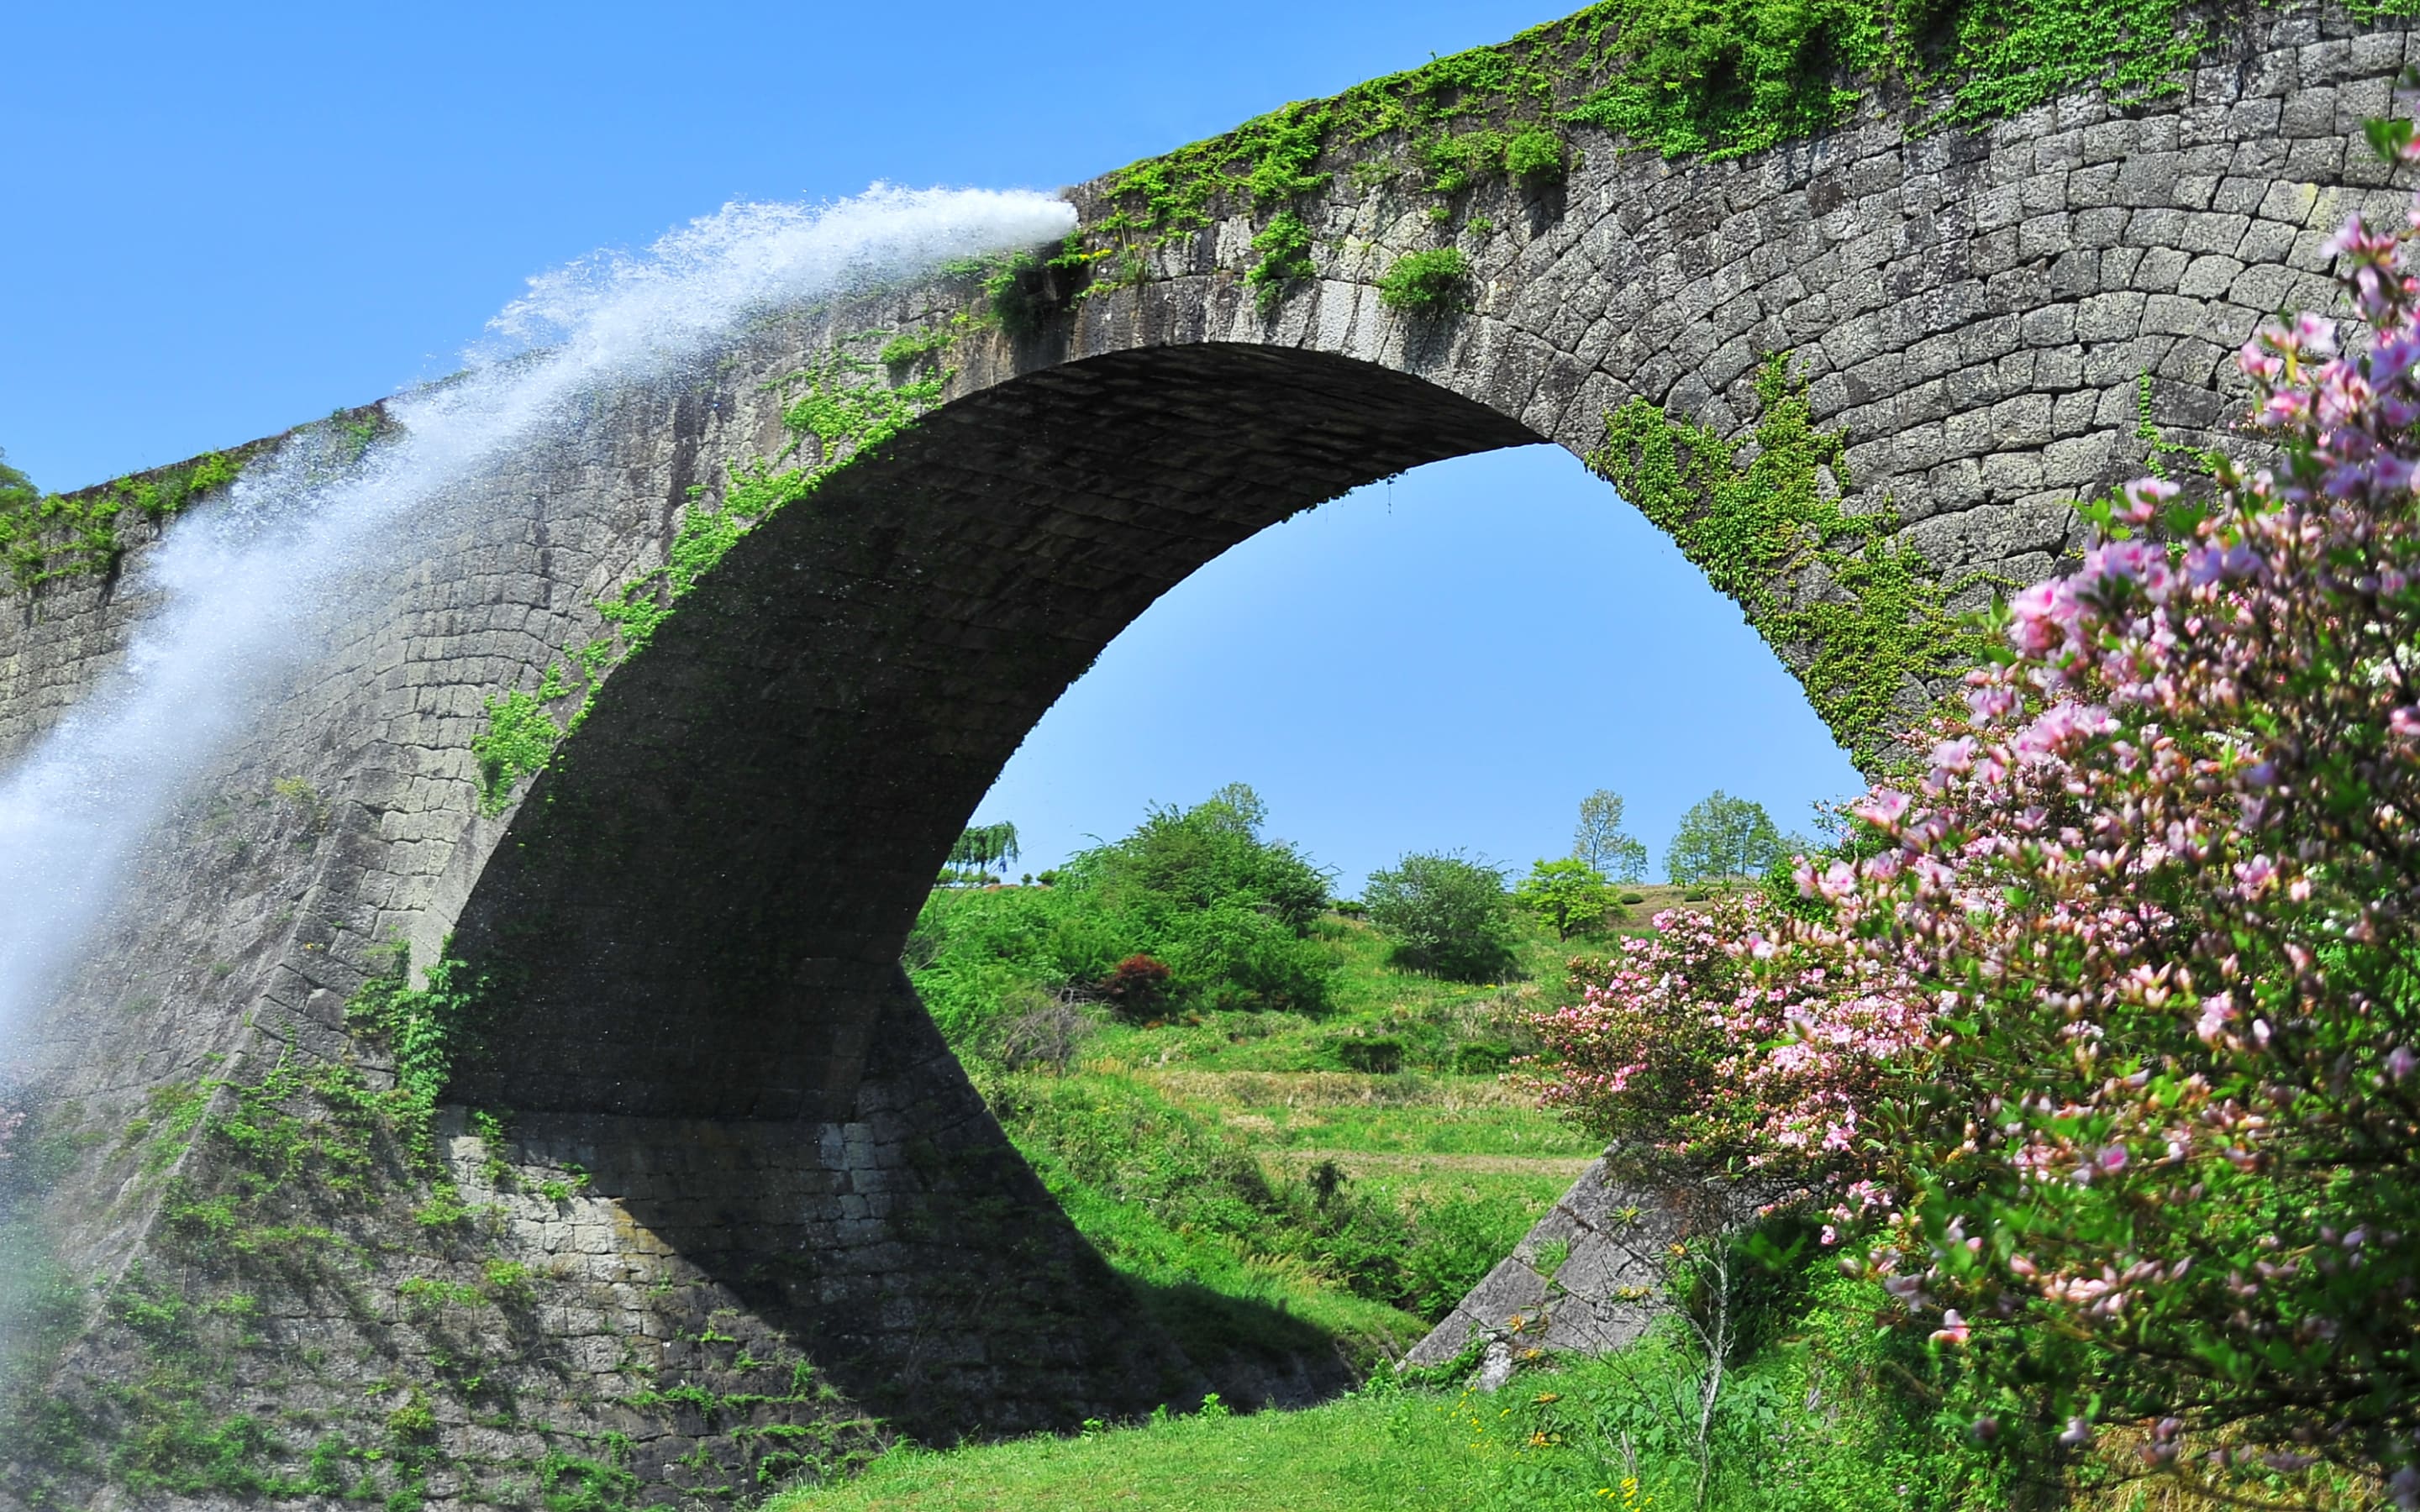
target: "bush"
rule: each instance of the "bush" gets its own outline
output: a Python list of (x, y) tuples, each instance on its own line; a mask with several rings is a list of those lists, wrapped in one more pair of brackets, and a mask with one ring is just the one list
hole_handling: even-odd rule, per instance
[(1007, 1070), (1045, 1069), (1063, 1073), (1074, 1058), (1075, 1052), (1093, 1027), (1071, 1003), (1043, 999), (1006, 1019), (1000, 1037), (999, 1058)]
[(1392, 1039), (1343, 1039), (1333, 1042), (1338, 1060), (1348, 1070), (1358, 1072), (1391, 1075), (1401, 1072), (1404, 1064), (1404, 1046), (1400, 1041)]
[(1097, 987), (1102, 996), (1129, 1015), (1142, 1017), (1156, 1010), (1166, 995), (1171, 970), (1165, 964), (1149, 955), (1138, 952), (1124, 959)]
[(1469, 268), (1462, 253), (1453, 247), (1409, 253), (1397, 260), (1379, 283), (1380, 297), (1387, 305), (1414, 316), (1433, 318), (1471, 307), (1468, 299)]
[(1191, 1010), (1278, 1008), (1312, 1012), (1325, 1007), (1334, 967), (1326, 947), (1311, 935), (1326, 904), (1327, 876), (1286, 842), (1263, 840), (1257, 830), (1265, 811), (1250, 789), (1236, 784), (1191, 809), (1155, 810), (1133, 833), (1040, 875), (1047, 887), (996, 890), (939, 889), (928, 900), (903, 950), (903, 962), (950, 1042), (964, 1053), (997, 1054), (1000, 1030), (1018, 992), (1101, 998), (1134, 1018)]
[(1586, 861), (1574, 857), (1535, 862), (1529, 875), (1513, 891), (1513, 901), (1556, 932), (1558, 940), (1568, 940), (1573, 934), (1591, 933), (1621, 913), (1606, 879)]
[(1404, 856), (1395, 870), (1373, 872), (1364, 889), (1364, 901), (1375, 926), (1395, 939), (1395, 959), (1419, 970), (1458, 981), (1499, 980), (1512, 969), (1512, 928), (1503, 871), (1454, 854), (1414, 854)]
[(1506, 170), (1516, 177), (1537, 183), (1560, 181), (1569, 171), (1565, 145), (1558, 134), (1543, 127), (1532, 125), (1516, 133), (1506, 146), (1505, 160)]

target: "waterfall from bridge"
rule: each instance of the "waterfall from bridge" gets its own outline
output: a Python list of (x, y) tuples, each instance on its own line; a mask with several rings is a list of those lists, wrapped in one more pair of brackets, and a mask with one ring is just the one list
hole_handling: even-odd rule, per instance
[(333, 425), (302, 436), (181, 520), (128, 585), (148, 604), (120, 669), (0, 779), (0, 1031), (19, 1024), (55, 986), (120, 892), (141, 841), (207, 764), (242, 732), (263, 695), (388, 572), (405, 569), (398, 531), (473, 471), (580, 423), (587, 398), (616, 386), (675, 373), (710, 355), (751, 316), (851, 286), (907, 275), (953, 258), (1034, 245), (1065, 235), (1075, 221), (1068, 204), (1036, 193), (876, 188), (828, 206), (736, 204), (665, 237), (642, 255), (600, 255), (532, 280), (528, 293), (501, 313), (464, 373), (390, 401), (390, 428), (366, 448)]

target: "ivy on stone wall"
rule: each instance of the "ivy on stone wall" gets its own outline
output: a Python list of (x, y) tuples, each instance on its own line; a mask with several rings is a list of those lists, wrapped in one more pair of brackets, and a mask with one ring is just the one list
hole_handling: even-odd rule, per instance
[[(125, 523), (138, 518), (157, 527), (233, 482), (249, 462), (276, 446), (282, 438), (258, 441), (65, 494), (42, 494), (18, 471), (0, 463), (0, 563), (5, 563), (8, 584), (29, 594), (54, 580), (82, 576), (109, 576), (116, 571), (127, 548), (119, 531)], [(385, 424), (382, 412), (375, 406), (337, 412), (328, 420), (356, 457)]]
[[(1515, 179), (1542, 188), (1561, 177), (1573, 161), (1572, 128), (1586, 126), (1666, 156), (1737, 157), (1839, 126), (1877, 94), (1894, 97), (1912, 131), (1988, 123), (2070, 93), (2101, 87), (2123, 103), (2176, 93), (2211, 38), (2188, 0), (1606, 0), (1513, 39), (1364, 83), (1326, 100), (1290, 103), (1216, 137), (1134, 164), (1109, 177), (1103, 211), (1081, 230), (1076, 262), (1172, 242), (1235, 212), (1268, 218), (1248, 274), (1266, 313), (1311, 270), (1305, 235), (1270, 233), (1348, 167), (1357, 188), (1386, 187), (1437, 198), (1432, 218), (1451, 221), (1451, 199), (1480, 181)], [(2354, 0), (2365, 22), (2420, 14), (2420, 0)]]
[(1891, 538), (1897, 521), (1886, 512), (1852, 516), (1842, 511), (1846, 436), (1815, 427), (1804, 387), (1778, 353), (1757, 375), (1761, 416), (1746, 448), (1637, 398), (1605, 416), (1605, 440), (1585, 460), (1671, 538), (1715, 588), (1740, 604), (1758, 633), (1785, 655), (1805, 658), (1799, 674), (1815, 710), (1862, 765), (1887, 762), (1894, 735), (1920, 711), (1926, 688), (1962, 671), (1979, 651), (1979, 640), (1946, 605), (1949, 592), (1918, 551)]
[[(605, 674), (644, 649), (679, 603), (742, 537), (782, 510), (810, 496), (832, 474), (892, 439), (939, 401), (954, 372), (938, 362), (969, 323), (964, 317), (904, 335), (879, 331), (859, 333), (812, 365), (768, 385), (784, 400), (783, 421), (790, 440), (777, 456), (729, 463), (719, 501), (703, 486), (694, 486), (661, 565), (644, 572), (594, 604), (608, 630), (573, 652), (573, 670), (551, 666), (535, 690), (509, 690), (485, 702), (483, 727), (470, 744), (478, 764), (483, 811), (501, 814), (520, 784), (543, 768), (559, 744), (586, 720)], [(876, 361), (856, 357), (847, 346), (882, 342)], [(578, 701), (559, 721), (552, 707), (577, 696)]]
[(126, 548), (117, 532), (121, 519), (135, 516), (159, 525), (205, 495), (233, 481), (241, 464), (225, 452), (212, 452), (189, 462), (66, 495), (42, 494), (24, 484), (22, 474), (0, 482), (0, 554), (17, 589), (30, 592), (54, 579), (81, 575), (107, 575), (116, 569)]

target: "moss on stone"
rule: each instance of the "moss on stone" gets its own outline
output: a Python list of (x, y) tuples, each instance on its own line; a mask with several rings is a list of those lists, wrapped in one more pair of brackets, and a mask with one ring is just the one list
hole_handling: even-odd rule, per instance
[(1841, 744), (1869, 770), (1888, 764), (1895, 735), (1919, 713), (1927, 689), (1963, 670), (1980, 650), (1979, 635), (1948, 610), (1947, 598), (1961, 584), (1944, 585), (1919, 551), (1892, 538), (1897, 522), (1888, 511), (1852, 516), (1843, 512), (1846, 436), (1814, 426), (1804, 386), (1776, 353), (1757, 376), (1761, 415), (1745, 449), (1704, 426), (1672, 418), (1641, 398), (1606, 415), (1604, 440), (1587, 463), (1668, 535), (1714, 587), (1740, 604), (1767, 643), (1795, 658), (1810, 702)]
[[(1162, 245), (1242, 212), (1273, 225), (1349, 166), (1357, 189), (1400, 185), (1446, 201), (1492, 177), (1547, 187), (1570, 168), (1575, 126), (1667, 156), (1738, 157), (1839, 126), (1877, 94), (1903, 98), (1911, 131), (2001, 119), (2067, 93), (2100, 88), (2126, 104), (2177, 92), (2211, 39), (2186, 0), (1606, 0), (1512, 39), (1357, 85), (1328, 99), (1290, 103), (1219, 134), (1108, 175), (1100, 208), (1079, 233), (1078, 261), (1137, 244)], [(1264, 293), (1298, 277), (1308, 251), (1292, 235), (1263, 244), (1249, 274)], [(2364, 0), (2354, 10), (2366, 22), (2420, 12), (2420, 0)]]
[[(120, 527), (134, 518), (158, 526), (233, 482), (250, 462), (279, 445), (282, 437), (264, 440), (64, 494), (42, 494), (19, 471), (0, 464), (0, 563), (7, 566), (7, 585), (29, 594), (56, 579), (114, 574), (127, 550)], [(375, 406), (337, 412), (326, 424), (336, 428), (357, 456), (385, 424), (382, 412)]]

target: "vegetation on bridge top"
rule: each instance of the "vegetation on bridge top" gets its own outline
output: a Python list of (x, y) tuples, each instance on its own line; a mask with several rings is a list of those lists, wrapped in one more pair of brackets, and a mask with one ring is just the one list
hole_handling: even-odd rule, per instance
[[(1063, 260), (1085, 265), (1170, 242), (1239, 210), (1271, 217), (1256, 247), (1264, 256), (1247, 277), (1262, 286), (1308, 275), (1307, 242), (1295, 207), (1346, 171), (1357, 187), (1387, 185), (1435, 197), (1434, 219), (1453, 219), (1452, 198), (1481, 179), (1512, 177), (1541, 188), (1560, 180), (1574, 162), (1573, 129), (1589, 127), (1668, 157), (1733, 158), (1843, 125), (1871, 100), (1890, 100), (1915, 130), (1988, 123), (2071, 93), (2100, 87), (2122, 104), (2175, 94), (2214, 36), (2212, 22), (2186, 0), (1606, 0), (1512, 39), (1363, 83), (1326, 100), (1291, 103), (1207, 139), (1108, 175), (1100, 206)], [(2420, 0), (2353, 0), (2352, 12), (2365, 22), (2420, 13)]]
[[(115, 573), (127, 549), (120, 525), (138, 517), (159, 527), (194, 502), (233, 482), (249, 462), (276, 449), (294, 433), (290, 432), (62, 494), (45, 493), (0, 455), (0, 560), (8, 571), (0, 589), (30, 593), (54, 580), (84, 576), (107, 577)], [(353, 457), (386, 424), (382, 408), (375, 405), (335, 411), (326, 423)]]

